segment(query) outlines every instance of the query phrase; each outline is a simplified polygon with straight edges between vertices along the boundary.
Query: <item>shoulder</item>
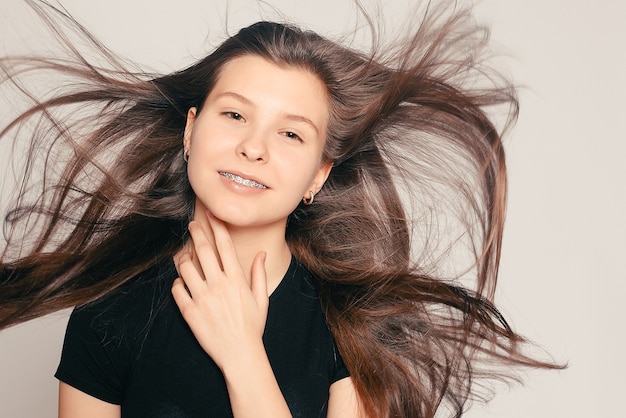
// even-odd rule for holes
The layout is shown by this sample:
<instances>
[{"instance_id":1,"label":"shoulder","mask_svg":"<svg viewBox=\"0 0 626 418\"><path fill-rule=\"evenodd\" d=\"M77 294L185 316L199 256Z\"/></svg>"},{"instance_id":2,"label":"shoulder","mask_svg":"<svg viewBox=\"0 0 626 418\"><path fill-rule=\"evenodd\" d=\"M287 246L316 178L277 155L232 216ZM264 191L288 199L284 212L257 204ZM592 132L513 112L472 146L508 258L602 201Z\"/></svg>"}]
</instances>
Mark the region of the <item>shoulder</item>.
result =
<instances>
[{"instance_id":1,"label":"shoulder","mask_svg":"<svg viewBox=\"0 0 626 418\"><path fill-rule=\"evenodd\" d=\"M172 261L165 261L155 265L132 279L110 294L95 301L75 308L71 315L68 327L68 333L75 330L83 334L87 331L92 332L108 339L110 343L124 336L133 335L137 336L139 331L146 328L154 314L160 310L168 303L171 285L176 276L176 271Z\"/></svg>"},{"instance_id":2,"label":"shoulder","mask_svg":"<svg viewBox=\"0 0 626 418\"><path fill-rule=\"evenodd\" d=\"M176 271L172 260L167 260L157 264L145 271L132 278L110 294L85 305L75 308L75 312L85 312L94 311L103 312L130 309L142 304L151 304L160 299L163 293L169 290L173 281L176 277Z\"/></svg>"},{"instance_id":3,"label":"shoulder","mask_svg":"<svg viewBox=\"0 0 626 418\"><path fill-rule=\"evenodd\" d=\"M168 309L169 289L176 275L173 263L159 263L132 279L111 294L86 305L75 308L70 317L66 330L61 359L55 376L60 380L98 399L115 404L120 404L123 398L124 388L133 367L134 362L140 353L142 345L154 321L161 310Z\"/></svg>"}]
</instances>

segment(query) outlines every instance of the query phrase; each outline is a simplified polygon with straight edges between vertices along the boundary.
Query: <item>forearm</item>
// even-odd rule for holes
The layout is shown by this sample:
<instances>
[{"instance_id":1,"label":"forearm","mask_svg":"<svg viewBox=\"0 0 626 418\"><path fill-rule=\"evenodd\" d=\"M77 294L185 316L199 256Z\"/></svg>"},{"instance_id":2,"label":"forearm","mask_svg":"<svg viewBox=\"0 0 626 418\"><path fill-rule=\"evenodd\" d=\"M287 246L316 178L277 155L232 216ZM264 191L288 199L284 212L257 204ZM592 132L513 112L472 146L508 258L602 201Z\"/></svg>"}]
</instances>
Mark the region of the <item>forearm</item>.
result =
<instances>
[{"instance_id":1,"label":"forearm","mask_svg":"<svg viewBox=\"0 0 626 418\"><path fill-rule=\"evenodd\" d=\"M223 368L234 418L246 418L250 417L259 418L267 417L274 418L292 417L291 413L276 380L262 343L259 347L254 348L251 352L241 356L229 366Z\"/></svg>"}]
</instances>

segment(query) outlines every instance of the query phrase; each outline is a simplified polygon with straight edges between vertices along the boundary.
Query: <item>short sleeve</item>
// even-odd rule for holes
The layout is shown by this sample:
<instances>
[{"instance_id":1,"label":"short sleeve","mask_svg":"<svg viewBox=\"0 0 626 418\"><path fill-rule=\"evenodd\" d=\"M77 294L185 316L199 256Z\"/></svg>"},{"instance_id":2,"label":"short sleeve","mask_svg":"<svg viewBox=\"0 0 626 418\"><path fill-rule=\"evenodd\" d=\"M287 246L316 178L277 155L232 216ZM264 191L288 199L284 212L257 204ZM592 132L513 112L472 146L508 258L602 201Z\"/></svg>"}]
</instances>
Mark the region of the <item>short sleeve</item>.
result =
<instances>
[{"instance_id":1,"label":"short sleeve","mask_svg":"<svg viewBox=\"0 0 626 418\"><path fill-rule=\"evenodd\" d=\"M117 404L122 402L124 382L128 373L128 363L129 353L128 344L124 340L124 331L117 326L115 321L109 316L93 308L76 308L71 315L66 331L60 362L55 377L60 380L79 390L106 402Z\"/></svg>"},{"instance_id":2,"label":"short sleeve","mask_svg":"<svg viewBox=\"0 0 626 418\"><path fill-rule=\"evenodd\" d=\"M335 358L335 368L334 373L331 380L331 384L336 382L342 379L351 376L347 369L343 360L336 346L333 343Z\"/></svg>"}]
</instances>

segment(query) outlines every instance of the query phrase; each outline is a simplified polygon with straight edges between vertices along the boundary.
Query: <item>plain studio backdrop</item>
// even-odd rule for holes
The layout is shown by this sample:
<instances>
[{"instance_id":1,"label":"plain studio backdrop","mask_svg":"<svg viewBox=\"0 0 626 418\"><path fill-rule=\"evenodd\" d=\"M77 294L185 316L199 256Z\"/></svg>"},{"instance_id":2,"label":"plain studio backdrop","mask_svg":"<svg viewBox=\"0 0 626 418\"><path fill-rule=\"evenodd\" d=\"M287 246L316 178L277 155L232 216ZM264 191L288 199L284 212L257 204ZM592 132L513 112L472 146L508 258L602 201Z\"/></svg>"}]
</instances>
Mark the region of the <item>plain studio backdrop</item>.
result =
<instances>
[{"instance_id":1,"label":"plain studio backdrop","mask_svg":"<svg viewBox=\"0 0 626 418\"><path fill-rule=\"evenodd\" d=\"M561 372L528 371L523 373L524 385L501 386L494 400L485 406L476 403L466 417L558 417L579 418L620 416L622 399L626 389L624 302L626 274L622 265L626 252L626 138L624 127L626 116L626 1L618 0L583 1L579 0L483 0L474 8L479 22L490 25L497 52L505 52L504 69L522 86L520 121L506 140L510 173L509 209L505 235L497 302L514 327L551 353L559 361L567 361L570 368ZM192 57L201 57L222 33L227 20L231 32L262 17L275 16L268 6L260 13L257 0L110 0L105 2L65 0L64 4L74 16L114 51L157 70L168 71L187 65ZM68 312L62 312L0 332L0 416L8 418L44 418L56 416L57 383L53 376L59 357ZM267 0L291 20L330 36L349 31L354 17L352 0ZM24 38L11 37L18 28L41 25L26 15L21 0L3 0L0 6L0 49L18 51ZM380 1L390 25L402 17L410 0ZM0 163L4 170L15 156L6 144L0 144Z\"/></svg>"}]
</instances>

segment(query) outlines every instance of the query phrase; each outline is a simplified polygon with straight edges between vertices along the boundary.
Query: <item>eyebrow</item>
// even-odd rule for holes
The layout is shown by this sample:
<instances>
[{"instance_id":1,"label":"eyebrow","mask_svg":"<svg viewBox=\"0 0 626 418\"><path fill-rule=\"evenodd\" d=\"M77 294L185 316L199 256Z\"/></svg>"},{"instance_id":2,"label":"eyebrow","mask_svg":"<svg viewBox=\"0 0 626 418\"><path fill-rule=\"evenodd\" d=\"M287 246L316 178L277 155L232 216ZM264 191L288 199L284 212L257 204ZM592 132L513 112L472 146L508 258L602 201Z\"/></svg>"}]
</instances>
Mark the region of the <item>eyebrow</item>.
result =
<instances>
[{"instance_id":1,"label":"eyebrow","mask_svg":"<svg viewBox=\"0 0 626 418\"><path fill-rule=\"evenodd\" d=\"M306 123L312 127L318 136L320 133L318 128L312 120L304 116L295 114L286 113L282 116L289 120ZM246 105L254 106L254 103L243 95L233 92L228 91L217 94L216 98L227 97L231 97L241 102Z\"/></svg>"},{"instance_id":2,"label":"eyebrow","mask_svg":"<svg viewBox=\"0 0 626 418\"><path fill-rule=\"evenodd\" d=\"M300 115L292 114L285 114L284 116L286 119L298 122L303 122L307 124L311 127L312 127L318 136L320 133L317 127L310 119Z\"/></svg>"},{"instance_id":3,"label":"eyebrow","mask_svg":"<svg viewBox=\"0 0 626 418\"><path fill-rule=\"evenodd\" d=\"M217 98L226 97L231 97L236 99L247 105L251 105L252 107L253 103L247 98L237 93L231 92L222 92L217 95L216 100Z\"/></svg>"}]
</instances>

